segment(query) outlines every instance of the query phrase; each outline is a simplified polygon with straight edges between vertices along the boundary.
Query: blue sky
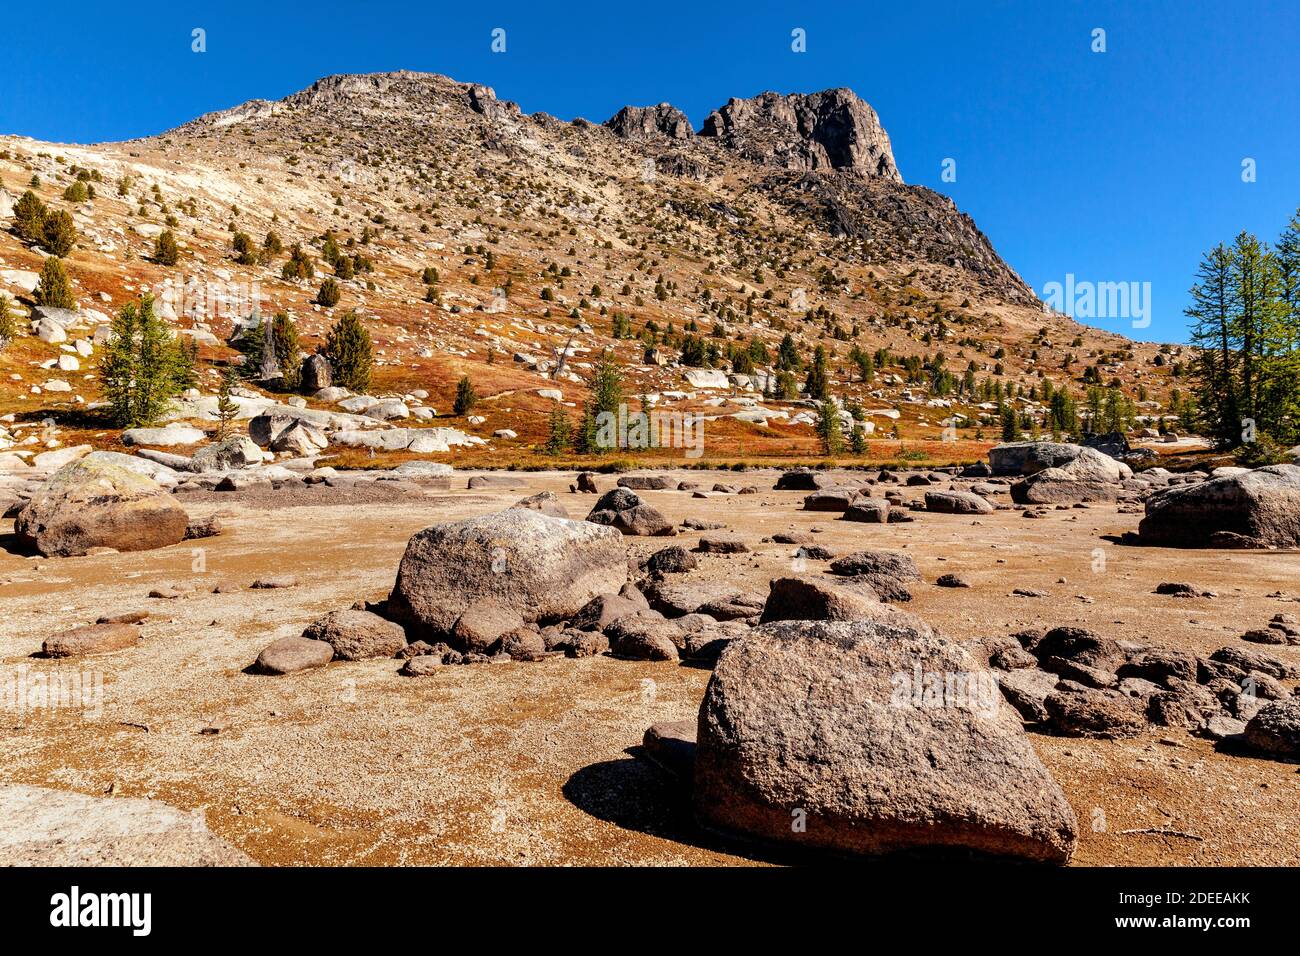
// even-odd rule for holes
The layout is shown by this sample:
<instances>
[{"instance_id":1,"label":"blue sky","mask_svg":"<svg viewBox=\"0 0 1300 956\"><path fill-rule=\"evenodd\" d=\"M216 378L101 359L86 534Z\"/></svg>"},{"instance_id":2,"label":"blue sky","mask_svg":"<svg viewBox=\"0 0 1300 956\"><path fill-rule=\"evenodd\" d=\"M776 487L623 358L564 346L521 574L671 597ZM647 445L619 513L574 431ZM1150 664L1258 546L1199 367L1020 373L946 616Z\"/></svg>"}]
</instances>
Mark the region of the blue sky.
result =
<instances>
[{"instance_id":1,"label":"blue sky","mask_svg":"<svg viewBox=\"0 0 1300 956\"><path fill-rule=\"evenodd\" d=\"M1072 2L774 3L429 4L319 0L311 4L137 2L124 6L72 2L59 6L57 29L0 33L0 131L65 142L94 142L154 134L205 112L257 98L280 98L329 73L417 69L488 84L526 110L603 121L624 104L674 103L698 125L729 97L850 86L880 112L905 180L945 192L976 220L1008 262L1039 292L1051 281L1151 282L1151 327L1136 332L1127 318L1092 323L1137 337L1180 342L1187 288L1201 252L1245 228L1271 241L1300 204L1300 5L1294 0ZM207 53L191 53L191 30L206 30ZM506 53L491 52L491 30L506 30ZM806 30L807 52L791 51L791 30ZM1105 29L1106 53L1091 52L1093 29ZM956 160L956 182L941 180L944 159ZM1241 181L1245 158L1255 160L1256 182ZM43 39L58 36L61 54Z\"/></svg>"}]
</instances>

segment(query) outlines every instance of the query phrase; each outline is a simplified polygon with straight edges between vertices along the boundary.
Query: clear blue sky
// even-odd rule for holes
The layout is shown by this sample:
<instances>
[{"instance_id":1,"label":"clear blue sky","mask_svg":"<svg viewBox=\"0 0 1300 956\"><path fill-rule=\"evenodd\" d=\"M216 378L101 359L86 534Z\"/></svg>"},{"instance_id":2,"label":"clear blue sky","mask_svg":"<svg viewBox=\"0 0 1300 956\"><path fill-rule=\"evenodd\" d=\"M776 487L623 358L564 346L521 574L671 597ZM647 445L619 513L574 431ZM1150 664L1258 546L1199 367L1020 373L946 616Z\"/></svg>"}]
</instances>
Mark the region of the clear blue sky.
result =
<instances>
[{"instance_id":1,"label":"clear blue sky","mask_svg":"<svg viewBox=\"0 0 1300 956\"><path fill-rule=\"evenodd\" d=\"M675 3L394 3L371 0L282 4L231 1L194 4L140 0L129 4L64 3L45 29L0 32L0 131L60 142L95 142L154 134L204 113L255 98L278 99L330 73L416 69L488 84L526 110L603 121L624 104L674 103L696 123L729 97L850 86L878 109L905 179L945 192L975 219L1009 263L1037 290L1072 273L1081 280L1151 282L1154 321L1140 332L1123 319L1093 323L1150 340L1182 341L1187 288L1201 251L1245 228L1271 241L1300 202L1300 1L1131 0L1127 3L1013 2ZM206 29L207 53L191 53L191 29ZM1247 156L1256 161L1257 182L1243 184L1240 165ZM791 30L806 29L807 53L791 52ZM506 53L491 53L491 30L506 29ZM1091 31L1105 28L1107 53L1091 52ZM956 159L956 182L941 181L943 159Z\"/></svg>"}]
</instances>

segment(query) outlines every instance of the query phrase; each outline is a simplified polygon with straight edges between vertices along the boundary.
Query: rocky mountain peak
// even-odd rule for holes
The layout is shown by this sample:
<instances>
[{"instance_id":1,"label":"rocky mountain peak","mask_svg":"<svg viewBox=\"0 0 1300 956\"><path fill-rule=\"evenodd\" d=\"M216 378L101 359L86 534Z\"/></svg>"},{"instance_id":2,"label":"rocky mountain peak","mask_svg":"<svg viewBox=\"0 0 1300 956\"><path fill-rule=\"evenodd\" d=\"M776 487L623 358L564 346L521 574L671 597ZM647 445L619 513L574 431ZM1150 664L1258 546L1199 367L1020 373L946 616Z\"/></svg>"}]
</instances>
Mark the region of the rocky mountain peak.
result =
<instances>
[{"instance_id":1,"label":"rocky mountain peak","mask_svg":"<svg viewBox=\"0 0 1300 956\"><path fill-rule=\"evenodd\" d=\"M699 135L713 138L747 158L760 163L798 171L845 170L902 183L902 178L893 159L890 141L874 110L850 89L838 88L811 94L780 94L768 91L750 99L733 99L707 117Z\"/></svg>"},{"instance_id":2,"label":"rocky mountain peak","mask_svg":"<svg viewBox=\"0 0 1300 956\"><path fill-rule=\"evenodd\" d=\"M692 138L696 134L684 113L667 103L662 103L655 106L643 107L626 106L603 124L621 138L635 140L650 140L659 139L684 140Z\"/></svg>"}]
</instances>

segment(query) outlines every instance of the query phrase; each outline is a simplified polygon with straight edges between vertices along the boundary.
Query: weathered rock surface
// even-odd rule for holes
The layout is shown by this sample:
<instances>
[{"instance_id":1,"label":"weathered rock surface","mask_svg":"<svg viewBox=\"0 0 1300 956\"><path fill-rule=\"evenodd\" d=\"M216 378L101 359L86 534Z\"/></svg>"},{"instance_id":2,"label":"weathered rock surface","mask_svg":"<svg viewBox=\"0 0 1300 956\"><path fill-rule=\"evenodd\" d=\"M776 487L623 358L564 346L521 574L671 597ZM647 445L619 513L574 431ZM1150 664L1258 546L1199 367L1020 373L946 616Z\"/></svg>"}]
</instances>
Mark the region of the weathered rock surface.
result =
<instances>
[{"instance_id":1,"label":"weathered rock surface","mask_svg":"<svg viewBox=\"0 0 1300 956\"><path fill-rule=\"evenodd\" d=\"M715 138L724 146L755 162L796 171L841 170L902 183L888 138L874 110L850 90L839 88L811 94L780 95L771 91L749 99L733 99L706 117L699 136Z\"/></svg>"},{"instance_id":2,"label":"weathered rock surface","mask_svg":"<svg viewBox=\"0 0 1300 956\"><path fill-rule=\"evenodd\" d=\"M1077 821L1065 797L1032 750L1015 713L1000 699L992 680L958 644L883 623L804 622L763 625L724 650L706 692L699 719L694 800L697 816L705 826L769 842L846 854L877 854L920 847L958 848L1057 863L1068 862L1077 841ZM973 695L972 706L927 706L909 685L912 675L968 674L968 687L986 688L992 696ZM792 828L793 813L800 815L807 827Z\"/></svg>"},{"instance_id":3,"label":"weathered rock surface","mask_svg":"<svg viewBox=\"0 0 1300 956\"><path fill-rule=\"evenodd\" d=\"M74 628L46 639L42 646L42 655L52 658L77 657L114 651L136 646L139 640L139 631L128 623L101 623Z\"/></svg>"},{"instance_id":4,"label":"weathered rock surface","mask_svg":"<svg viewBox=\"0 0 1300 956\"><path fill-rule=\"evenodd\" d=\"M393 657L407 645L405 634L400 626L369 611L354 609L348 609L329 613L305 629L302 636L308 639L322 641L333 647L334 659L351 661L373 658Z\"/></svg>"},{"instance_id":5,"label":"weathered rock surface","mask_svg":"<svg viewBox=\"0 0 1300 956\"><path fill-rule=\"evenodd\" d=\"M1264 705L1246 724L1243 734L1244 742L1251 747L1262 752L1278 756L1291 757L1300 757L1300 698L1293 697L1288 700L1273 701Z\"/></svg>"},{"instance_id":6,"label":"weathered rock surface","mask_svg":"<svg viewBox=\"0 0 1300 956\"><path fill-rule=\"evenodd\" d=\"M501 512L429 527L411 538L401 562L386 613L407 627L409 638L437 640L449 635L461 616L483 602L492 602L532 623L571 617L596 595L618 591L627 579L626 548L619 533L599 525L548 517L530 509L514 508Z\"/></svg>"},{"instance_id":7,"label":"weathered rock surface","mask_svg":"<svg viewBox=\"0 0 1300 956\"><path fill-rule=\"evenodd\" d=\"M187 513L158 483L141 474L100 459L82 459L63 466L40 487L16 518L15 531L21 543L47 556L82 556L93 548L104 547L122 551L139 551L172 545L184 539L188 522Z\"/></svg>"},{"instance_id":8,"label":"weathered rock surface","mask_svg":"<svg viewBox=\"0 0 1300 956\"><path fill-rule=\"evenodd\" d=\"M646 504L631 490L624 488L616 488L600 497L585 521L615 528L623 534L630 536L672 536L676 534L676 528L658 509Z\"/></svg>"},{"instance_id":9,"label":"weathered rock surface","mask_svg":"<svg viewBox=\"0 0 1300 956\"><path fill-rule=\"evenodd\" d=\"M924 498L927 511L950 514L989 514L994 512L994 506L984 498L971 492L957 491L927 491Z\"/></svg>"},{"instance_id":10,"label":"weathered rock surface","mask_svg":"<svg viewBox=\"0 0 1300 956\"><path fill-rule=\"evenodd\" d=\"M276 641L266 647L259 655L253 667L259 673L271 675L282 675L322 666L328 663L334 657L334 648L324 641L314 640L303 637L287 637Z\"/></svg>"},{"instance_id":11,"label":"weathered rock surface","mask_svg":"<svg viewBox=\"0 0 1300 956\"><path fill-rule=\"evenodd\" d=\"M621 138L633 140L686 140L694 137L694 131L687 117L679 110L665 102L656 106L646 107L626 106L603 124Z\"/></svg>"},{"instance_id":12,"label":"weathered rock surface","mask_svg":"<svg viewBox=\"0 0 1300 956\"><path fill-rule=\"evenodd\" d=\"M1166 547L1235 548L1271 547L1288 548L1300 547L1300 467L1293 465L1276 465L1257 469L1245 473L1215 478L1196 484L1178 485L1152 495L1146 502L1146 514L1138 526L1140 543Z\"/></svg>"}]
</instances>

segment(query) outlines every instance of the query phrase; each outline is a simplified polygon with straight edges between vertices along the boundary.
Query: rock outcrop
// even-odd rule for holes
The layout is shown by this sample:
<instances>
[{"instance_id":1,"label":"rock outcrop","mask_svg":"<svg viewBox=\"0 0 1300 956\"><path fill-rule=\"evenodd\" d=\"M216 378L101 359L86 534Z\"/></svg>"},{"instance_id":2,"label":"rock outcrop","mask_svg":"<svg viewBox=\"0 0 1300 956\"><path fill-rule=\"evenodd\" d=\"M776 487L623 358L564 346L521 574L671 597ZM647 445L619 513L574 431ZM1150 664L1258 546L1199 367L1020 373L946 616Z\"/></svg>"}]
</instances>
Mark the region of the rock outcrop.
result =
<instances>
[{"instance_id":1,"label":"rock outcrop","mask_svg":"<svg viewBox=\"0 0 1300 956\"><path fill-rule=\"evenodd\" d=\"M626 106L603 124L621 138L635 140L687 140L695 135L688 118L679 110L667 103L662 103L656 106L646 107Z\"/></svg>"},{"instance_id":2,"label":"rock outcrop","mask_svg":"<svg viewBox=\"0 0 1300 956\"><path fill-rule=\"evenodd\" d=\"M809 94L782 95L770 91L748 99L734 98L706 118L699 136L716 138L721 144L758 163L799 171L843 170L902 183L889 140L874 110L851 90L840 88Z\"/></svg>"}]
</instances>

